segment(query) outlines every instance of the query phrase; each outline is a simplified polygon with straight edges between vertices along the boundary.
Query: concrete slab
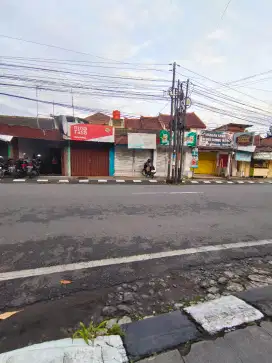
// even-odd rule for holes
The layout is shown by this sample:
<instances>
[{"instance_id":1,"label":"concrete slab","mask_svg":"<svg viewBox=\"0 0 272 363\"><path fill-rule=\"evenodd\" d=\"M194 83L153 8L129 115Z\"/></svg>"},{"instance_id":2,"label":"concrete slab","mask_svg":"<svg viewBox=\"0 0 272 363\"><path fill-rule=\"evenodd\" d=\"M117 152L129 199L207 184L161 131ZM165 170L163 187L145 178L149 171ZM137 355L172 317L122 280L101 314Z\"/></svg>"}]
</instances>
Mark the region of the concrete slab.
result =
<instances>
[{"instance_id":1,"label":"concrete slab","mask_svg":"<svg viewBox=\"0 0 272 363\"><path fill-rule=\"evenodd\" d=\"M242 362L253 363L271 363L272 351L271 336L261 328L257 326L251 326L244 329L235 331L225 335L224 340L228 344L236 351L240 358Z\"/></svg>"},{"instance_id":2,"label":"concrete slab","mask_svg":"<svg viewBox=\"0 0 272 363\"><path fill-rule=\"evenodd\" d=\"M96 338L93 342L89 340L89 345L86 344L83 339L77 339L73 340L69 338L65 339L37 344L20 349L5 353L0 354L0 363L28 363L32 362L47 363L64 363L62 362L77 363L79 362L84 363L113 363L111 362L120 363L128 363L128 361L124 347L120 336L103 336Z\"/></svg>"},{"instance_id":3,"label":"concrete slab","mask_svg":"<svg viewBox=\"0 0 272 363\"><path fill-rule=\"evenodd\" d=\"M171 349L185 342L199 338L201 335L194 324L189 320L185 314L179 311L160 315L153 318L146 319L122 326L125 333L124 339L124 343L128 354L131 359L134 360L150 356L155 353L159 353L166 350Z\"/></svg>"},{"instance_id":4,"label":"concrete slab","mask_svg":"<svg viewBox=\"0 0 272 363\"><path fill-rule=\"evenodd\" d=\"M181 356L178 350L175 350L171 351L164 353L139 361L137 362L140 363L184 363L184 361Z\"/></svg>"},{"instance_id":5,"label":"concrete slab","mask_svg":"<svg viewBox=\"0 0 272 363\"><path fill-rule=\"evenodd\" d=\"M272 286L267 286L265 287L257 288L245 291L237 294L236 296L240 298L253 305L263 312L266 316L272 317Z\"/></svg>"},{"instance_id":6,"label":"concrete slab","mask_svg":"<svg viewBox=\"0 0 272 363\"><path fill-rule=\"evenodd\" d=\"M263 321L261 324L262 329L264 329L272 338L272 323L268 321Z\"/></svg>"},{"instance_id":7,"label":"concrete slab","mask_svg":"<svg viewBox=\"0 0 272 363\"><path fill-rule=\"evenodd\" d=\"M220 331L223 331L227 328L235 327L240 325L244 323L252 322L259 319L263 318L263 314L261 312L234 296L230 295L231 296L225 296L218 299L193 306L186 308L185 311L190 314L191 314L195 321L197 321L209 334L214 334Z\"/></svg>"},{"instance_id":8,"label":"concrete slab","mask_svg":"<svg viewBox=\"0 0 272 363\"><path fill-rule=\"evenodd\" d=\"M237 353L225 342L223 338L219 338L214 341L205 341L193 344L190 352L187 356L183 357L185 363L242 363Z\"/></svg>"}]
</instances>

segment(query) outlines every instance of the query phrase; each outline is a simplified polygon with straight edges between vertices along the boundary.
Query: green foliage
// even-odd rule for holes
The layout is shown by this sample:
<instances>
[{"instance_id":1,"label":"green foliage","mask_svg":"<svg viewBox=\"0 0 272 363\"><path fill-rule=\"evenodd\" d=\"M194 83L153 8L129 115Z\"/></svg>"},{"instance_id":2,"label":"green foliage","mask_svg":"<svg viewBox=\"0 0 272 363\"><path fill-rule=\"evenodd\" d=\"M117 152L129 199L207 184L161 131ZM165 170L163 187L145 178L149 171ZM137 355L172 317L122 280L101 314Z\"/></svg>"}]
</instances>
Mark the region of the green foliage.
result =
<instances>
[{"instance_id":1,"label":"green foliage","mask_svg":"<svg viewBox=\"0 0 272 363\"><path fill-rule=\"evenodd\" d=\"M107 328L107 320L106 320L97 325L95 325L92 321L87 328L84 323L80 322L80 328L73 334L72 339L82 338L86 343L87 344L89 344L89 340L94 340L96 337L101 336L115 335L124 336L124 334L119 324L114 324L111 328Z\"/></svg>"}]
</instances>

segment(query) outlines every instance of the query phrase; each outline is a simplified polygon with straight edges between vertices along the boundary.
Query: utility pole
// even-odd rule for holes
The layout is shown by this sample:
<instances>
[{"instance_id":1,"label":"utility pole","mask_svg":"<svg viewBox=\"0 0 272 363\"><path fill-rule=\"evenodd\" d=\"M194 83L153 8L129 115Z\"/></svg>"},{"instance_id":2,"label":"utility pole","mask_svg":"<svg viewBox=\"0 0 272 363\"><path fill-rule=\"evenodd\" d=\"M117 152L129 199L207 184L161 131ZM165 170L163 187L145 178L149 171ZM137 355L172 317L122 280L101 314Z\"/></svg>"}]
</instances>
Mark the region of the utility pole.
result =
<instances>
[{"instance_id":1,"label":"utility pole","mask_svg":"<svg viewBox=\"0 0 272 363\"><path fill-rule=\"evenodd\" d=\"M73 116L73 120L74 118L74 104L73 91L71 87L71 96L72 104Z\"/></svg>"},{"instance_id":2,"label":"utility pole","mask_svg":"<svg viewBox=\"0 0 272 363\"><path fill-rule=\"evenodd\" d=\"M38 86L36 86L36 115L37 127L40 128L39 121L39 110L38 95Z\"/></svg>"},{"instance_id":3,"label":"utility pole","mask_svg":"<svg viewBox=\"0 0 272 363\"><path fill-rule=\"evenodd\" d=\"M172 138L173 126L173 121L174 109L175 97L174 93L175 89L176 71L176 62L173 62L172 75L172 84L170 94L171 100L171 104L170 123L170 133L169 142L168 161L168 167L167 178L168 182L171 178L172 166L173 142Z\"/></svg>"},{"instance_id":4,"label":"utility pole","mask_svg":"<svg viewBox=\"0 0 272 363\"><path fill-rule=\"evenodd\" d=\"M189 87L189 79L187 79L186 85L186 89L185 93L183 110L182 114L181 123L181 129L182 135L181 146L180 165L178 179L180 182L183 174L184 156L184 141L186 122L187 103L188 99Z\"/></svg>"},{"instance_id":5,"label":"utility pole","mask_svg":"<svg viewBox=\"0 0 272 363\"><path fill-rule=\"evenodd\" d=\"M178 179L178 169L180 154L180 126L179 128L180 122L180 118L181 90L181 85L180 80L178 80L177 85L176 100L175 105L174 134L174 147L175 159L174 178L174 182L177 183Z\"/></svg>"}]
</instances>

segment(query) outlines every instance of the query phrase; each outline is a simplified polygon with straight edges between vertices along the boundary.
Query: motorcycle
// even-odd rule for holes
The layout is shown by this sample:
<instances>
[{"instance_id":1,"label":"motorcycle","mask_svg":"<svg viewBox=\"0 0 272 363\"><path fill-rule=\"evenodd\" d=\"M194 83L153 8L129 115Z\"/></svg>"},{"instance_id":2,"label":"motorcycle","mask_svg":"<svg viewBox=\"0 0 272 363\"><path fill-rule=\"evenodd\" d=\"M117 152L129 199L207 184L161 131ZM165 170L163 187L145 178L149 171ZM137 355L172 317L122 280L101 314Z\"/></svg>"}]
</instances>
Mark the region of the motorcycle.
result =
<instances>
[{"instance_id":1,"label":"motorcycle","mask_svg":"<svg viewBox=\"0 0 272 363\"><path fill-rule=\"evenodd\" d=\"M142 175L146 177L146 178L150 178L153 179L156 173L155 167L153 165L152 167L151 165L150 170L146 170L146 169L145 167L142 171Z\"/></svg>"},{"instance_id":2,"label":"motorcycle","mask_svg":"<svg viewBox=\"0 0 272 363\"><path fill-rule=\"evenodd\" d=\"M42 161L41 160L41 155L39 154L38 153L37 157L32 157L34 158L30 161L28 161L27 169L28 171L27 173L30 178L41 175L40 174L40 170Z\"/></svg>"},{"instance_id":3,"label":"motorcycle","mask_svg":"<svg viewBox=\"0 0 272 363\"><path fill-rule=\"evenodd\" d=\"M26 177L31 170L33 165L28 165L29 162L26 156L26 154L23 154L23 158L18 159L15 163L15 175L19 178L21 178ZM29 166L29 168L27 167Z\"/></svg>"},{"instance_id":4,"label":"motorcycle","mask_svg":"<svg viewBox=\"0 0 272 363\"><path fill-rule=\"evenodd\" d=\"M5 164L4 159L1 155L0 158L0 178L4 177L5 171Z\"/></svg>"}]
</instances>

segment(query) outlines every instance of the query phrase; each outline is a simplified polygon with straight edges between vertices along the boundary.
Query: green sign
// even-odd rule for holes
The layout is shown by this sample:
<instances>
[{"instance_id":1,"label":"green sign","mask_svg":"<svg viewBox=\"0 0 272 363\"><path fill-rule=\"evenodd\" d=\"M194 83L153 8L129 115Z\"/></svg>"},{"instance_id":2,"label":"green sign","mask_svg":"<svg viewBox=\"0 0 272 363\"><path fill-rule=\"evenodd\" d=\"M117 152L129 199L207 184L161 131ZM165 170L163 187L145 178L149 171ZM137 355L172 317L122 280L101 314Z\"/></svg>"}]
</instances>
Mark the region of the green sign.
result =
<instances>
[{"instance_id":1,"label":"green sign","mask_svg":"<svg viewBox=\"0 0 272 363\"><path fill-rule=\"evenodd\" d=\"M161 130L160 133L160 145L169 145L170 141L170 132L166 130Z\"/></svg>"},{"instance_id":2,"label":"green sign","mask_svg":"<svg viewBox=\"0 0 272 363\"><path fill-rule=\"evenodd\" d=\"M196 146L197 138L196 132L185 132L184 139L184 145L192 147L195 147Z\"/></svg>"}]
</instances>

